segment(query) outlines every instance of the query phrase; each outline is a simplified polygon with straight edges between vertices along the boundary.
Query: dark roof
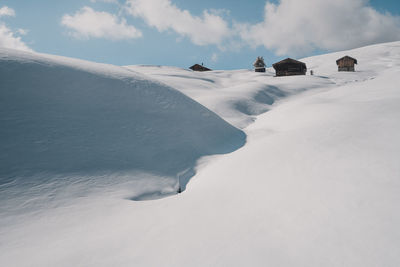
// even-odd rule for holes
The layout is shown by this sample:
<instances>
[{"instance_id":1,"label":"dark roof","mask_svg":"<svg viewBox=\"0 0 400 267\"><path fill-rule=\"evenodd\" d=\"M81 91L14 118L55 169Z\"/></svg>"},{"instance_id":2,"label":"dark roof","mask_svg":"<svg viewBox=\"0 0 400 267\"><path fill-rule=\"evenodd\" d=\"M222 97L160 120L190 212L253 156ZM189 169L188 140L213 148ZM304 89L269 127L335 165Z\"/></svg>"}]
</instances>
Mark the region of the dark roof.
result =
<instances>
[{"instance_id":1,"label":"dark roof","mask_svg":"<svg viewBox=\"0 0 400 267\"><path fill-rule=\"evenodd\" d=\"M302 62L289 58L287 58L272 65L274 68L280 65L291 63L298 64L304 65L302 66L306 67L306 64Z\"/></svg>"},{"instance_id":2,"label":"dark roof","mask_svg":"<svg viewBox=\"0 0 400 267\"><path fill-rule=\"evenodd\" d=\"M343 57L337 60L336 62L338 65L339 61L340 61L346 58L349 59L353 60L355 64L359 64L357 63L357 59L351 57L346 55L346 56Z\"/></svg>"},{"instance_id":3,"label":"dark roof","mask_svg":"<svg viewBox=\"0 0 400 267\"><path fill-rule=\"evenodd\" d=\"M194 70L206 71L210 71L212 70L208 68L203 66L204 65L196 64L190 67L190 69Z\"/></svg>"}]
</instances>

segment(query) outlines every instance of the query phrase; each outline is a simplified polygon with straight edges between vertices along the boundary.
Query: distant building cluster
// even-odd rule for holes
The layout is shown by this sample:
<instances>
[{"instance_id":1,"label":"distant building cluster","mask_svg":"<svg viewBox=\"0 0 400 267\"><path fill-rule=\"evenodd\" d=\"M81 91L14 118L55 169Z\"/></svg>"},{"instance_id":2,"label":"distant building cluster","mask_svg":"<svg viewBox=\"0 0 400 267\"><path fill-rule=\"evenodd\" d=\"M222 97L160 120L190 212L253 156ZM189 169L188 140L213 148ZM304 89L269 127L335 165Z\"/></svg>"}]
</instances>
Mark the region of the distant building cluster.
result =
<instances>
[{"instance_id":1,"label":"distant building cluster","mask_svg":"<svg viewBox=\"0 0 400 267\"><path fill-rule=\"evenodd\" d=\"M276 63L272 64L277 76L306 75L307 71L307 67L305 63L291 58L287 58ZM335 61L338 67L338 71L348 71L355 72L355 64L358 64L357 59L353 58L349 56L345 56ZM255 72L266 72L266 64L262 56L258 56L253 64ZM206 67L202 64L196 64L190 67L191 70L196 71L210 71L212 70ZM312 76L315 72L311 69L310 73Z\"/></svg>"}]
</instances>

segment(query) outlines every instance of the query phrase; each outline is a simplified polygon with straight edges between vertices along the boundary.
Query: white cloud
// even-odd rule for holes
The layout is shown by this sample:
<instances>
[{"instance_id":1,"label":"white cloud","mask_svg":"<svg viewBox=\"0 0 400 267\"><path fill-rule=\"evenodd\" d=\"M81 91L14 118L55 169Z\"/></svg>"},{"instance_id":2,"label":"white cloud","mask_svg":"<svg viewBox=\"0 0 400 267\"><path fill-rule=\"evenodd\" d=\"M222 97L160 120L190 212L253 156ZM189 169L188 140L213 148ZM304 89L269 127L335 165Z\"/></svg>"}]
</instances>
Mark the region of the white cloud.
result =
<instances>
[{"instance_id":1,"label":"white cloud","mask_svg":"<svg viewBox=\"0 0 400 267\"><path fill-rule=\"evenodd\" d=\"M9 48L20 50L29 51L33 51L20 39L22 38L18 36L12 31L4 24L0 22L0 47Z\"/></svg>"},{"instance_id":2,"label":"white cloud","mask_svg":"<svg viewBox=\"0 0 400 267\"><path fill-rule=\"evenodd\" d=\"M149 26L154 27L160 32L172 30L180 35L189 38L195 45L217 45L220 49L228 48L236 50L246 44L255 47L262 46L279 54L305 55L317 49L326 50L336 50L347 49L375 43L400 40L400 18L389 14L380 13L368 5L368 0L337 0L333 1L319 0L280 0L278 4L266 2L263 21L255 24L237 23L232 26L223 18L230 13L226 10L205 10L201 16L195 16L187 10L180 9L169 0L126 0L126 8L129 14L143 19Z\"/></svg>"},{"instance_id":3,"label":"white cloud","mask_svg":"<svg viewBox=\"0 0 400 267\"><path fill-rule=\"evenodd\" d=\"M10 29L6 24L1 21L0 22L0 47L28 51L32 51L22 40L20 36L18 36L18 34L23 35L23 34L19 29L15 32ZM0 18L6 16L10 16L15 17L15 12L13 9L6 6L4 6L0 8Z\"/></svg>"},{"instance_id":4,"label":"white cloud","mask_svg":"<svg viewBox=\"0 0 400 267\"><path fill-rule=\"evenodd\" d=\"M303 1L295 0L281 0L278 5L268 2L266 3L265 10L264 21L255 25L243 24L238 26L241 38L253 46L259 46L263 45L265 48L274 50L278 54L284 54L303 55L312 51L317 48L327 50L336 50L347 49L380 42L396 41L400 39L400 18L387 14L383 14L378 12L368 5L368 0L337 0L333 1L319 0L307 0Z\"/></svg>"},{"instance_id":5,"label":"white cloud","mask_svg":"<svg viewBox=\"0 0 400 267\"><path fill-rule=\"evenodd\" d=\"M157 28L157 30L161 32L169 30L173 30L180 35L188 37L195 45L217 45L221 47L224 41L232 35L232 32L228 24L217 12L213 11L205 10L201 16L194 16L187 10L183 10L172 4L170 0L127 0L127 10L133 16L142 18L150 26Z\"/></svg>"},{"instance_id":6,"label":"white cloud","mask_svg":"<svg viewBox=\"0 0 400 267\"><path fill-rule=\"evenodd\" d=\"M89 7L84 7L72 15L63 15L61 23L73 31L69 32L76 38L88 38L92 37L97 38L102 38L114 40L130 39L142 37L142 33L132 25L128 25L125 19L106 12L98 12Z\"/></svg>"},{"instance_id":7,"label":"white cloud","mask_svg":"<svg viewBox=\"0 0 400 267\"><path fill-rule=\"evenodd\" d=\"M16 32L21 35L26 35L28 32L28 30L20 28L19 29L18 28Z\"/></svg>"},{"instance_id":8,"label":"white cloud","mask_svg":"<svg viewBox=\"0 0 400 267\"><path fill-rule=\"evenodd\" d=\"M15 15L15 11L13 9L6 6L4 6L0 8L0 17L6 16L10 16L14 17Z\"/></svg>"}]
</instances>

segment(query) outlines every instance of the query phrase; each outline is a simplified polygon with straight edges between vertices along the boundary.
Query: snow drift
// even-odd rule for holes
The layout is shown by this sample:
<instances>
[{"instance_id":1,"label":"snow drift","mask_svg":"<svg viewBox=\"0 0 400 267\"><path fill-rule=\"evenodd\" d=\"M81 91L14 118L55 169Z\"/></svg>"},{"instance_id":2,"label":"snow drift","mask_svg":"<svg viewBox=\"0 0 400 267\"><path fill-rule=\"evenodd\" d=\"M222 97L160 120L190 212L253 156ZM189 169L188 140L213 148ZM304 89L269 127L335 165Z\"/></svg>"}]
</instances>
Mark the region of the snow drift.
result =
<instances>
[{"instance_id":1,"label":"snow drift","mask_svg":"<svg viewBox=\"0 0 400 267\"><path fill-rule=\"evenodd\" d=\"M181 93L169 87L140 74L119 67L38 54L17 52L12 50L0 49L0 184L21 176L31 179L39 174L43 177L47 174L55 175L89 175L135 171L149 172L157 175L174 177L179 173L187 171L190 177L190 170L199 158L205 155L231 152L244 144L245 138L244 133L230 125L212 112Z\"/></svg>"},{"instance_id":2,"label":"snow drift","mask_svg":"<svg viewBox=\"0 0 400 267\"><path fill-rule=\"evenodd\" d=\"M244 70L196 72L180 68L164 66L126 66L126 68L147 75L176 89L205 106L236 127L243 129L255 121L257 116L272 109L273 104L281 100L300 92L314 88L318 88L324 85L332 85L331 81L324 79L297 79L295 84L293 78L283 79L274 79L275 73L273 69L269 68L266 73L257 73L252 70Z\"/></svg>"},{"instance_id":3,"label":"snow drift","mask_svg":"<svg viewBox=\"0 0 400 267\"><path fill-rule=\"evenodd\" d=\"M160 189L170 188L173 183L148 173L132 184L132 174L122 175L115 172L90 179L79 174L65 181L46 175L53 182L21 189L15 179L0 186L0 262L6 266L288 266L327 266L400 267L400 215L399 211L400 195L400 142L398 136L400 129L400 41L303 59L314 72L315 76L274 77L271 68L263 75L247 70L194 73L178 68L133 66L122 68L64 60L62 64L85 73L121 81L139 80L147 83L158 84L130 70L143 73L178 90L197 101L228 121L243 129L247 136L246 145L233 153L201 158L196 165L196 174L188 185L188 190L176 196L154 201L130 201L127 196L139 188L156 187ZM334 61L345 54L356 57L359 62L354 73L339 73ZM226 125L227 130L234 136L237 131ZM186 97L169 88L173 92L187 101ZM211 121L221 121L212 116ZM89 192L84 190L98 188Z\"/></svg>"}]
</instances>

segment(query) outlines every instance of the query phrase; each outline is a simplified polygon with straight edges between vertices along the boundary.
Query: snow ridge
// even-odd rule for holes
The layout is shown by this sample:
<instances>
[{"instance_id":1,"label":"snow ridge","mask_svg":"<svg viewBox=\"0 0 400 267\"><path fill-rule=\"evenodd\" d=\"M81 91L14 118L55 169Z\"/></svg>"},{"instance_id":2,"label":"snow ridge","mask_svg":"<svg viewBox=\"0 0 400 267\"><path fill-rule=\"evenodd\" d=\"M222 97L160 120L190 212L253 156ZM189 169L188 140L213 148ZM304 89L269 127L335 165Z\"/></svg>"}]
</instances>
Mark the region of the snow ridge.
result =
<instances>
[{"instance_id":1,"label":"snow ridge","mask_svg":"<svg viewBox=\"0 0 400 267\"><path fill-rule=\"evenodd\" d=\"M77 175L88 176L118 173L137 172L152 173L161 177L174 177L183 170L192 169L199 158L208 155L232 152L243 145L245 141L245 134L232 126L206 108L172 88L145 76L120 67L52 56L1 49L0 54L0 151L0 185L18 177L26 177L32 184L32 177L41 177L45 180L52 176L57 177L61 175ZM188 179L181 185L184 189Z\"/></svg>"}]
</instances>

